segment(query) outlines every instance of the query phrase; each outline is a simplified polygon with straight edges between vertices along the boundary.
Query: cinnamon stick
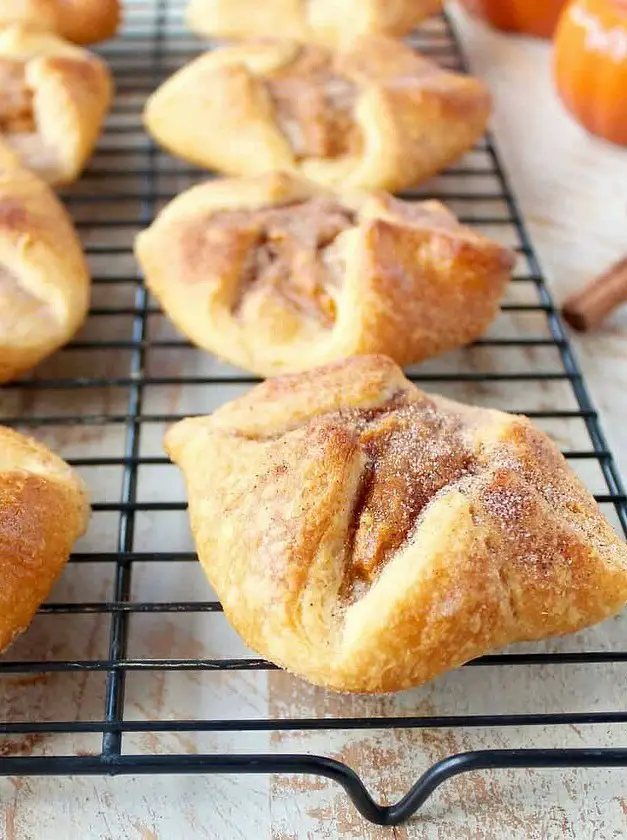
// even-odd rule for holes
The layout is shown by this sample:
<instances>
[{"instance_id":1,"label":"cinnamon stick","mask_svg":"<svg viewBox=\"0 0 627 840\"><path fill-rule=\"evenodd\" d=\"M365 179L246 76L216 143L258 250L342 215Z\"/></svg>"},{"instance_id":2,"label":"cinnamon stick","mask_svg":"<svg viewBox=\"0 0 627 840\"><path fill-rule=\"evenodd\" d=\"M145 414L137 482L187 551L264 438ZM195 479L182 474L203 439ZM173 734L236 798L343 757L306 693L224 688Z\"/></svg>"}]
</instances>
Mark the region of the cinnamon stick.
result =
<instances>
[{"instance_id":1,"label":"cinnamon stick","mask_svg":"<svg viewBox=\"0 0 627 840\"><path fill-rule=\"evenodd\" d=\"M627 302L627 256L613 265L605 272L587 283L582 289L568 297L563 304L562 313L564 318L570 326L579 331L587 331L597 326L621 304Z\"/></svg>"}]
</instances>

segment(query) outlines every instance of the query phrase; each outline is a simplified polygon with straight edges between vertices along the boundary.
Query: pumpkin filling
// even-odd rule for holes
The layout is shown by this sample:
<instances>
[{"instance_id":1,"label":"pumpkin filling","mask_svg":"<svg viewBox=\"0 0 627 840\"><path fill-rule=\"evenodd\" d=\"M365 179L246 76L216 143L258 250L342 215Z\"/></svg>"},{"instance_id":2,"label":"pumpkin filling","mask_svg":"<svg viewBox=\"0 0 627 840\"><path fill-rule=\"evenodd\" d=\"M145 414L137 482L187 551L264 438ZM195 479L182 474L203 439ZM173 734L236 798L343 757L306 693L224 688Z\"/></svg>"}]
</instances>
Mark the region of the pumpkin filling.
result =
<instances>
[{"instance_id":1,"label":"pumpkin filling","mask_svg":"<svg viewBox=\"0 0 627 840\"><path fill-rule=\"evenodd\" d=\"M334 247L337 237L355 224L354 214L329 197L316 197L300 203L255 211L232 211L217 213L209 219L207 235L225 253L239 256L239 281L235 298L232 304L232 313L239 315L249 294L277 293L285 303L326 326L332 326L336 316L336 299L340 290L342 273L339 255Z\"/></svg>"},{"instance_id":2,"label":"pumpkin filling","mask_svg":"<svg viewBox=\"0 0 627 840\"><path fill-rule=\"evenodd\" d=\"M312 45L301 46L295 61L281 68L266 80L266 85L275 109L276 118L280 129L288 141L297 160L308 157L333 158L356 152L360 144L360 132L354 120L353 112L357 91L357 85L335 70L332 53Z\"/></svg>"},{"instance_id":3,"label":"pumpkin filling","mask_svg":"<svg viewBox=\"0 0 627 840\"><path fill-rule=\"evenodd\" d=\"M24 62L0 57L0 134L9 147L16 153L27 167L41 173L52 172L57 162L54 154L38 131L33 106L33 92L26 83L26 66Z\"/></svg>"},{"instance_id":4,"label":"pumpkin filling","mask_svg":"<svg viewBox=\"0 0 627 840\"><path fill-rule=\"evenodd\" d=\"M376 412L355 412L355 423L366 462L353 507L351 522L346 541L347 566L342 595L349 600L359 597L362 588L371 586L391 556L402 547L410 537L420 515L438 492L476 471L476 460L465 439L460 420L454 416L440 414L429 399L408 404L404 394Z\"/></svg>"},{"instance_id":5,"label":"pumpkin filling","mask_svg":"<svg viewBox=\"0 0 627 840\"><path fill-rule=\"evenodd\" d=\"M0 60L0 130L4 133L15 133L32 132L36 129L34 118L32 93L27 86L25 76L25 67L24 62L4 58Z\"/></svg>"}]
</instances>

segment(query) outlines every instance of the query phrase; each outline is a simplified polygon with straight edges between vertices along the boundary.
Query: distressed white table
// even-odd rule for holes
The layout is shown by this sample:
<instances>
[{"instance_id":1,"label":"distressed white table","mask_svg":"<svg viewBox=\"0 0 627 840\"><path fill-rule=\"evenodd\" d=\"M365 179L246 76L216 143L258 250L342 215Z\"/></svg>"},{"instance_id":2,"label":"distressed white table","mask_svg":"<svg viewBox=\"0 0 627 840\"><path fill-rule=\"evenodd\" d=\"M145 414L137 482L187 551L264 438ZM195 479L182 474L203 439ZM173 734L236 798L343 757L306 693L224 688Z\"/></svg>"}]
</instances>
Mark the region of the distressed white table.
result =
<instances>
[{"instance_id":1,"label":"distressed white table","mask_svg":"<svg viewBox=\"0 0 627 840\"><path fill-rule=\"evenodd\" d=\"M627 773L623 771L526 771L471 774L445 783L412 822L398 829L380 829L363 822L339 787L321 780L295 777L43 778L0 779L0 839L41 840L79 836L88 840L195 840L199 838L285 840L296 838L425 838L429 840L542 840L623 838L627 833ZM495 94L494 130L543 266L557 300L624 252L627 199L627 153L585 136L563 113L550 85L548 45L497 35L453 12L473 69L487 80ZM128 677L126 713L130 720L224 718L481 714L624 709L627 685L624 665L569 665L463 669L398 698L338 698L279 673L132 672ZM559 728L376 730L353 733L270 733L206 735L139 734L125 737L124 752L310 752L337 757L359 771L378 800L396 801L428 766L449 754L482 747L569 747L626 745L620 727L567 727ZM59 672L37 679L13 678L0 681L0 707L10 719L97 720L103 716L104 674ZM612 446L627 469L627 430L622 419L627 405L627 311L622 311L597 334L574 340ZM129 657L207 657L242 654L242 646L218 614L133 614ZM107 657L109 616L83 614L65 618L40 616L10 654L14 659ZM5 392L0 401L0 415L55 412L116 413L126 410L127 395L111 388L80 393ZM132 597L142 602L210 598L194 564L135 564ZM123 453L123 427L43 427L36 432L69 458ZM153 515L149 511L135 518L135 551L192 549L184 514ZM112 592L112 566L86 563L69 567L52 598L57 602L106 600ZM455 393L488 404L538 408L557 405L561 386L496 384ZM128 356L66 351L43 367L43 376L113 376L128 373ZM156 413L201 411L237 392L232 385L208 396L181 386L145 389L145 411ZM0 748L6 754L85 754L100 748L98 735L18 739ZM533 647L539 650L600 650L625 646L627 617L623 616L576 637ZM223 369L200 353L154 350L148 361L149 371L163 376ZM143 502L184 496L176 470L157 465L141 467L137 495ZM114 551L117 531L112 513L97 514L81 551ZM119 500L119 469L84 469L96 501ZM103 318L90 321L82 337L128 337L131 322ZM96 287L96 305L131 305L135 289L121 285ZM153 423L142 429L141 455L160 455L163 424ZM549 363L540 351L531 359L516 355L485 359L493 366ZM555 422L549 429L565 447L576 447L580 431ZM132 262L93 259L96 273L133 272ZM471 369L483 360L455 355L432 369ZM154 315L150 323L151 336L172 336L166 320ZM84 215L87 243L101 235L88 227L94 216ZM75 192L87 192L95 186L88 179ZM115 177L98 189L115 189ZM138 208L120 207L121 217ZM584 475L592 486L599 476ZM120 92L130 104L133 93Z\"/></svg>"}]
</instances>

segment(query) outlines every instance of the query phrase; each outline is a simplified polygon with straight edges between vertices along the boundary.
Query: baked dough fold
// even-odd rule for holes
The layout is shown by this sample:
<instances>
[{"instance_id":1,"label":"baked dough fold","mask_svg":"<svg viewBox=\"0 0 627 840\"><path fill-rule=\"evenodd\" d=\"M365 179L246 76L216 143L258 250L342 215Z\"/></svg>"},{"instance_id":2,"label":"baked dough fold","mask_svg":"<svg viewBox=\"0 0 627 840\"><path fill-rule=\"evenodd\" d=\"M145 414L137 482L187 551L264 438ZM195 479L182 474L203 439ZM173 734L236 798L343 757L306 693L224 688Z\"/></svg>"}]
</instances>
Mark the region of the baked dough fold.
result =
<instances>
[{"instance_id":1,"label":"baked dough fold","mask_svg":"<svg viewBox=\"0 0 627 840\"><path fill-rule=\"evenodd\" d=\"M491 109L490 94L479 79L446 71L392 38L374 36L361 36L340 52L294 41L256 41L209 51L174 74L148 99L144 116L147 131L172 153L195 164L233 175L251 175L274 170L296 171L324 185L344 188L382 188L393 191L409 187L435 174L470 148L484 132Z\"/></svg>"},{"instance_id":2,"label":"baked dough fold","mask_svg":"<svg viewBox=\"0 0 627 840\"><path fill-rule=\"evenodd\" d=\"M200 34L220 38L247 39L266 36L271 32L273 37L292 38L301 41L336 46L361 35L374 34L404 36L426 18L439 12L442 6L441 0L362 0L358 4L351 0L265 0L190 0L186 15L190 28Z\"/></svg>"},{"instance_id":3,"label":"baked dough fold","mask_svg":"<svg viewBox=\"0 0 627 840\"><path fill-rule=\"evenodd\" d=\"M0 4L0 27L17 23L54 32L69 41L81 44L92 44L113 37L117 31L121 16L121 7L120 0L3 0Z\"/></svg>"},{"instance_id":4,"label":"baked dough fold","mask_svg":"<svg viewBox=\"0 0 627 840\"><path fill-rule=\"evenodd\" d=\"M81 246L71 221L62 205L47 185L30 172L19 170L0 174L0 383L9 381L26 372L67 342L82 324L89 305L90 279Z\"/></svg>"},{"instance_id":5,"label":"baked dough fold","mask_svg":"<svg viewBox=\"0 0 627 840\"><path fill-rule=\"evenodd\" d=\"M7 166L6 160L28 168L53 185L67 184L78 178L93 150L111 102L113 87L111 75L105 63L94 55L61 39L54 34L15 24L0 30L0 169Z\"/></svg>"},{"instance_id":6,"label":"baked dough fold","mask_svg":"<svg viewBox=\"0 0 627 840\"><path fill-rule=\"evenodd\" d=\"M46 598L66 563L74 543L86 530L89 518L89 504L86 490L81 479L67 464L41 444L10 429L0 426L0 581L0 651L4 650L30 623L40 605Z\"/></svg>"},{"instance_id":7,"label":"baked dough fold","mask_svg":"<svg viewBox=\"0 0 627 840\"><path fill-rule=\"evenodd\" d=\"M192 527L200 562L232 625L250 647L273 662L316 684L350 692L390 692L415 686L465 662L505 645L573 632L614 614L627 603L627 550L550 439L523 417L467 406L419 391L390 359L368 355L306 373L265 382L211 416L184 420L167 432L166 449L185 474Z\"/></svg>"},{"instance_id":8,"label":"baked dough fold","mask_svg":"<svg viewBox=\"0 0 627 840\"><path fill-rule=\"evenodd\" d=\"M350 355L381 351L401 363L415 363L478 338L495 316L515 259L508 249L459 224L453 214L437 201L406 202L380 192L335 194L294 175L273 173L240 180L215 180L196 186L176 198L137 239L136 252L148 285L179 329L198 345L239 366L265 376L303 370Z\"/></svg>"}]
</instances>

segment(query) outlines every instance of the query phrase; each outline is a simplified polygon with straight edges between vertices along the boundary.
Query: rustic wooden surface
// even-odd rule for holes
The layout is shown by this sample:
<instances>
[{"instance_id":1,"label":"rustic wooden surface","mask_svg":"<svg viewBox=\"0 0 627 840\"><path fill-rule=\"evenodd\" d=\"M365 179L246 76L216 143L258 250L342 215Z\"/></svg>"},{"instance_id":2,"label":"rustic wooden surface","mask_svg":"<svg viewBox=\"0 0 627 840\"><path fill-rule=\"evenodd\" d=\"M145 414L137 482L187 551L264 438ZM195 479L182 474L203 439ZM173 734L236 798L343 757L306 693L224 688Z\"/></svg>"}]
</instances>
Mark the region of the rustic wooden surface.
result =
<instances>
[{"instance_id":1,"label":"rustic wooden surface","mask_svg":"<svg viewBox=\"0 0 627 840\"><path fill-rule=\"evenodd\" d=\"M379 829L362 821L337 785L307 778L207 777L104 779L0 779L0 840L48 840L75 836L91 840L193 840L200 838L275 840L391 837L432 840L606 840L627 836L627 787L624 771L487 772L461 777L441 787L414 821L398 829ZM496 35L454 13L472 66L493 87L496 103L494 127L511 179L557 300L626 250L627 153L587 137L563 114L549 84L549 50L546 44ZM627 686L625 666L567 666L555 667L467 668L395 698L349 698L328 694L280 673L133 673L128 679L126 712L129 719L204 718L425 715L604 710L624 708ZM441 729L288 734L140 735L125 738L125 752L300 751L332 755L359 770L378 800L395 801L432 762L456 752L480 747L625 745L620 730L597 726L513 729ZM0 706L10 719L101 719L105 676L74 673L0 681ZM578 353L613 446L627 468L627 430L623 421L627 389L627 311L622 311L599 333L576 340ZM244 648L220 615L164 614L131 617L131 657L239 655ZM11 652L12 658L107 656L108 616L84 615L60 619L41 616ZM116 388L82 394L5 392L0 412L124 412L127 395ZM170 569L136 563L132 597L146 602L211 597L195 564L177 564ZM563 382L534 387L498 384L457 389L455 396L513 408L574 407ZM60 426L37 431L66 457L123 452L123 427L69 429ZM430 366L432 370L532 369L556 364L548 351L518 351L496 355L483 351L453 355ZM192 549L184 513L137 516L135 550ZM112 569L94 564L72 565L52 597L58 601L95 601L111 597ZM199 395L193 388L175 386L146 390L146 412L206 411L241 389L235 385ZM124 375L129 357L66 351L43 368L47 375ZM575 637L534 646L538 650L597 650L624 646L627 618L621 617ZM97 736L22 739L0 747L0 754L84 754L100 747ZM163 375L227 370L195 351L151 351L149 370ZM142 467L138 486L141 501L183 499L183 487L174 468ZM97 515L81 550L114 550L116 533L114 515ZM96 500L119 499L120 470L85 470ZM128 336L129 324L103 318L87 325L84 336ZM567 448L586 443L580 426L552 423L545 427ZM162 424L144 426L141 454L161 455ZM133 288L97 289L98 303L132 303ZM122 258L95 266L100 273L133 270ZM494 329L520 334L522 318L503 318ZM151 318L151 336L173 334L164 318ZM592 489L603 489L592 465L579 466ZM512 287L509 300L517 300L521 287ZM126 218L138 208L119 207Z\"/></svg>"},{"instance_id":2,"label":"rustic wooden surface","mask_svg":"<svg viewBox=\"0 0 627 840\"><path fill-rule=\"evenodd\" d=\"M495 96L496 110L493 123L509 174L553 293L558 302L627 252L627 151L587 135L562 109L550 80L551 67L549 46L542 41L502 36L459 13L454 15L459 24L465 49L474 71L488 81ZM584 336L574 335L574 342L596 405L602 411L604 424L625 475L627 471L627 428L624 422L627 367L627 307L623 307L598 332Z\"/></svg>"}]
</instances>

